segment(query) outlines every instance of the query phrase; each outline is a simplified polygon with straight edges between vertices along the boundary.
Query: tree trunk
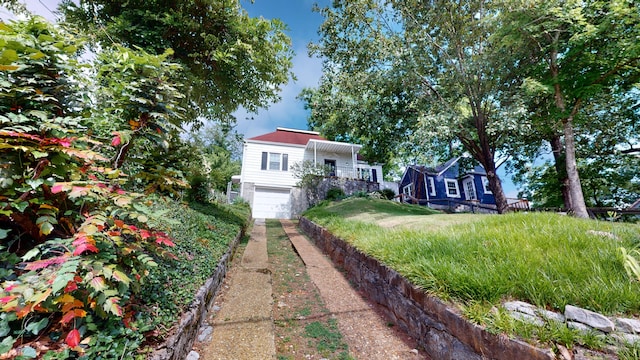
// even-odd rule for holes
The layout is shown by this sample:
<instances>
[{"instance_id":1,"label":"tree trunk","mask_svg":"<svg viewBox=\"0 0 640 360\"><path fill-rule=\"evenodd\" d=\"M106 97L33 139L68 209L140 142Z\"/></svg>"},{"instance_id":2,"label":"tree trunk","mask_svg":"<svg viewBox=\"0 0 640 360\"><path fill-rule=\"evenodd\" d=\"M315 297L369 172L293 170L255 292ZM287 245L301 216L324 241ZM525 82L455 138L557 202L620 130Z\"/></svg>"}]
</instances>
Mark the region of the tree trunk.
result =
<instances>
[{"instance_id":1,"label":"tree trunk","mask_svg":"<svg viewBox=\"0 0 640 360\"><path fill-rule=\"evenodd\" d=\"M495 167L494 165L492 170L485 168L487 175L487 179L489 182L489 186L494 196L496 203L498 213L502 214L508 211L508 202L501 183L501 180L497 174Z\"/></svg>"},{"instance_id":2,"label":"tree trunk","mask_svg":"<svg viewBox=\"0 0 640 360\"><path fill-rule=\"evenodd\" d=\"M575 216L582 218L588 218L588 212L587 212L578 172L575 151L575 144L573 126L573 118L580 104L580 100L577 100L570 114L566 115L562 122L565 144L565 160L568 183L568 192L572 210ZM552 49L550 56L550 71L554 81L554 97L556 106L563 114L567 114L567 110L558 79L559 75L559 68L557 63L558 53L556 49Z\"/></svg>"},{"instance_id":3,"label":"tree trunk","mask_svg":"<svg viewBox=\"0 0 640 360\"><path fill-rule=\"evenodd\" d=\"M497 174L494 156L495 156L494 150L490 143L486 127L486 116L479 101L473 101L474 97L470 95L473 93L468 90L468 94L474 118L478 138L477 143L469 139L464 139L460 136L458 137L462 142L465 147L484 168L486 172L490 188L494 196L498 213L502 214L508 211L508 203L502 187L501 181Z\"/></svg>"},{"instance_id":4,"label":"tree trunk","mask_svg":"<svg viewBox=\"0 0 640 360\"><path fill-rule=\"evenodd\" d=\"M561 139L560 135L553 135L549 141L551 146L554 158L555 164L555 168L560 187L561 194L564 206L567 209L571 209L572 207L571 199L569 189L569 183L566 170L566 156L563 145Z\"/></svg>"},{"instance_id":5,"label":"tree trunk","mask_svg":"<svg viewBox=\"0 0 640 360\"><path fill-rule=\"evenodd\" d=\"M573 126L573 116L569 116L564 121L563 119L566 155L566 169L569 182L569 190L572 208L575 216L582 218L587 218L589 217L586 206L577 167L577 163L575 153L575 144Z\"/></svg>"}]
</instances>

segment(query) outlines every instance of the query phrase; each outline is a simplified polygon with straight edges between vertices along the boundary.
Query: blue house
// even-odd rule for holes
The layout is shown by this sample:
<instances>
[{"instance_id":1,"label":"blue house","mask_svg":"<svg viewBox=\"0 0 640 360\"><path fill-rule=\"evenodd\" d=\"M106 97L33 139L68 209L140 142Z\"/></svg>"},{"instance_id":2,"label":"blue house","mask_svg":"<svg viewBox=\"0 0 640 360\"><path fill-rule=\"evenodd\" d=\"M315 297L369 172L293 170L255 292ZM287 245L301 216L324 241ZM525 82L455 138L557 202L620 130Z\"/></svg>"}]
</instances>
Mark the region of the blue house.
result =
<instances>
[{"instance_id":1,"label":"blue house","mask_svg":"<svg viewBox=\"0 0 640 360\"><path fill-rule=\"evenodd\" d=\"M405 201L434 207L451 205L452 201L459 202L469 202L474 204L495 205L495 198L489 187L485 171L482 166L477 166L471 171L460 173L459 156L435 167L429 167L418 165L407 166L399 185L399 190L403 195Z\"/></svg>"}]
</instances>

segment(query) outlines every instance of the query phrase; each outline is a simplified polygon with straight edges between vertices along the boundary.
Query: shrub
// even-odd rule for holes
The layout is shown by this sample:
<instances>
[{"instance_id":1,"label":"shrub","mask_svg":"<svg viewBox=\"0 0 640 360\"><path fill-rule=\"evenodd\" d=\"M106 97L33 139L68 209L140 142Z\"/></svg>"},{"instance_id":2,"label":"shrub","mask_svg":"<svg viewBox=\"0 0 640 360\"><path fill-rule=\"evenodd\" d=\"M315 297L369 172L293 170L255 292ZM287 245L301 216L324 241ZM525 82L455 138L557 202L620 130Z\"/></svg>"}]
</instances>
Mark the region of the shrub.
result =
<instances>
[{"instance_id":1,"label":"shrub","mask_svg":"<svg viewBox=\"0 0 640 360\"><path fill-rule=\"evenodd\" d=\"M386 188L380 191L383 197L389 200L392 200L396 195L394 191L390 189Z\"/></svg>"},{"instance_id":2,"label":"shrub","mask_svg":"<svg viewBox=\"0 0 640 360\"><path fill-rule=\"evenodd\" d=\"M81 45L70 35L38 18L0 26L0 50L4 54L0 59L2 90L0 94L0 156L5 162L0 167L0 333L0 353L13 351L26 356L39 354L30 345L32 341L43 342L59 358L85 353L102 336L119 329L121 335L135 343L141 334L129 331L135 315L132 307L146 276L160 258L171 255L166 248L175 245L166 234L151 227L148 221L162 217L160 212L151 210L143 196L122 189L128 176L111 164L108 153L119 146L118 159L124 160L130 135L115 133L110 146L92 137L98 119L80 117L82 92L78 92L81 66L74 59Z\"/></svg>"},{"instance_id":3,"label":"shrub","mask_svg":"<svg viewBox=\"0 0 640 360\"><path fill-rule=\"evenodd\" d=\"M190 188L188 192L189 196L189 200L204 203L208 201L210 197L212 186L211 188L211 183L207 177L203 175L196 175L191 178L190 184Z\"/></svg>"},{"instance_id":4,"label":"shrub","mask_svg":"<svg viewBox=\"0 0 640 360\"><path fill-rule=\"evenodd\" d=\"M346 196L345 195L344 191L340 188L336 187L331 187L327 192L326 199L329 200L338 200L342 199Z\"/></svg>"},{"instance_id":5,"label":"shrub","mask_svg":"<svg viewBox=\"0 0 640 360\"><path fill-rule=\"evenodd\" d=\"M365 198L369 197L369 194L365 191L357 191L351 195L351 197L358 198Z\"/></svg>"}]
</instances>

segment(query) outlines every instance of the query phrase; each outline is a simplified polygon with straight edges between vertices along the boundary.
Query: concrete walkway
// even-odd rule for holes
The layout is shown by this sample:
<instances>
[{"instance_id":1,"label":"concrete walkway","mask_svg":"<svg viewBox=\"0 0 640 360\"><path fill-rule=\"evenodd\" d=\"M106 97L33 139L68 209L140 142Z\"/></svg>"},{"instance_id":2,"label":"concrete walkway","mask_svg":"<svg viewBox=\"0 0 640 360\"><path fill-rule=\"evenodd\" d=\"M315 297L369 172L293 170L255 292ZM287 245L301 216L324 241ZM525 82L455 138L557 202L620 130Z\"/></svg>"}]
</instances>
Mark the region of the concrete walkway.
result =
<instances>
[{"instance_id":1,"label":"concrete walkway","mask_svg":"<svg viewBox=\"0 0 640 360\"><path fill-rule=\"evenodd\" d=\"M229 290L225 295L224 304L213 320L213 339L202 352L200 359L208 360L229 359L251 359L260 360L275 359L276 355L272 314L272 296L271 273L269 269L267 253L266 230L263 220L256 220L249 241L245 250L239 267L234 270L229 286Z\"/></svg>"},{"instance_id":2,"label":"concrete walkway","mask_svg":"<svg viewBox=\"0 0 640 360\"><path fill-rule=\"evenodd\" d=\"M299 234L294 223L289 220L281 220L282 225L290 240L305 264L307 273L318 289L323 300L330 313L338 319L338 326L349 347L350 353L357 359L382 360L405 359L425 359L424 354L419 354L412 343L403 339L400 332L389 327L385 320L375 311L373 306L362 298L322 252L305 237Z\"/></svg>"},{"instance_id":3,"label":"concrete walkway","mask_svg":"<svg viewBox=\"0 0 640 360\"><path fill-rule=\"evenodd\" d=\"M224 291L224 295L216 301L222 303L213 320L209 320L213 328L212 340L203 347L200 353L200 360L267 360L276 358L272 306L273 308L271 273L269 268L264 220L256 220L248 243L239 266L235 265L228 274L229 287ZM382 317L375 312L373 306L369 304L353 289L345 278L321 252L306 238L299 234L294 223L288 220L282 220L281 224L304 263L308 274L318 289L325 304L331 315L337 319L339 328L349 346L350 353L357 359L382 360L401 359L420 359L425 358L414 349L415 345L396 330L391 329Z\"/></svg>"}]
</instances>

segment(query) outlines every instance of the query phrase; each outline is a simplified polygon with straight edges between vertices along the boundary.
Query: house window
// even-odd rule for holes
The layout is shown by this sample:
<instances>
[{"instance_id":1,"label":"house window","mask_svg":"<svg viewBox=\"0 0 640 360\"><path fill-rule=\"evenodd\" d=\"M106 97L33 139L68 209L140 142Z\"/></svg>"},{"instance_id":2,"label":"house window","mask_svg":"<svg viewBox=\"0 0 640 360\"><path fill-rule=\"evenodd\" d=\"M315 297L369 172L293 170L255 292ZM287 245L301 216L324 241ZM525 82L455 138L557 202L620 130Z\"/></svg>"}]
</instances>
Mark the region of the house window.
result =
<instances>
[{"instance_id":1,"label":"house window","mask_svg":"<svg viewBox=\"0 0 640 360\"><path fill-rule=\"evenodd\" d=\"M483 190L485 194L490 194L492 193L490 189L489 182L487 178L488 177L482 176L481 178L483 185Z\"/></svg>"},{"instance_id":2,"label":"house window","mask_svg":"<svg viewBox=\"0 0 640 360\"><path fill-rule=\"evenodd\" d=\"M478 200L477 195L475 189L474 183L474 179L472 177L468 177L463 180L463 186L466 193L467 199L468 200Z\"/></svg>"},{"instance_id":3,"label":"house window","mask_svg":"<svg viewBox=\"0 0 640 360\"><path fill-rule=\"evenodd\" d=\"M409 197L411 197L413 194L413 184L411 183L403 187L403 194Z\"/></svg>"},{"instance_id":4,"label":"house window","mask_svg":"<svg viewBox=\"0 0 640 360\"><path fill-rule=\"evenodd\" d=\"M426 181L427 190L430 196L436 196L436 193L434 180L432 177L428 177L427 176Z\"/></svg>"},{"instance_id":5,"label":"house window","mask_svg":"<svg viewBox=\"0 0 640 360\"><path fill-rule=\"evenodd\" d=\"M445 179L445 181L447 192L448 197L460 197L460 194L457 180L453 179Z\"/></svg>"},{"instance_id":6,"label":"house window","mask_svg":"<svg viewBox=\"0 0 640 360\"><path fill-rule=\"evenodd\" d=\"M262 156L261 169L263 170L267 170L288 171L288 154L276 153L262 152Z\"/></svg>"},{"instance_id":7,"label":"house window","mask_svg":"<svg viewBox=\"0 0 640 360\"><path fill-rule=\"evenodd\" d=\"M371 179L371 169L367 168L358 168L359 176L359 178L363 180L370 181Z\"/></svg>"}]
</instances>

